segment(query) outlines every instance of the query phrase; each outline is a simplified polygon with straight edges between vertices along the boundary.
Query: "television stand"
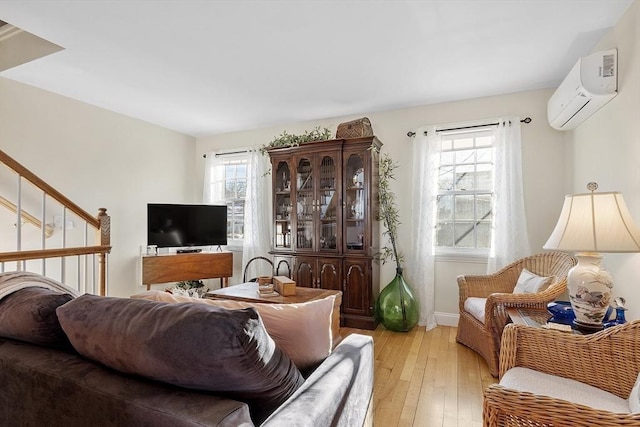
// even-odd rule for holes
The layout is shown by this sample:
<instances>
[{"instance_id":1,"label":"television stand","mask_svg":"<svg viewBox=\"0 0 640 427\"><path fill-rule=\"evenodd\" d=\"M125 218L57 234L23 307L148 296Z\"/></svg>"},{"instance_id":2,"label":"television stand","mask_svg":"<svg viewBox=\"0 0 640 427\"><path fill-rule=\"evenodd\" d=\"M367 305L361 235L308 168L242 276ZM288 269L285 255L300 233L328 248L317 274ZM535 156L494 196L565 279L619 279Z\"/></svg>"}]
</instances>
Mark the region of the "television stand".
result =
<instances>
[{"instance_id":1,"label":"television stand","mask_svg":"<svg viewBox=\"0 0 640 427\"><path fill-rule=\"evenodd\" d=\"M172 254L163 254L147 256L142 255L142 283L149 290L152 284L158 284L183 281L217 278L221 278L221 287L228 287L228 278L233 275L233 259L232 252L192 252L194 253Z\"/></svg>"},{"instance_id":2,"label":"television stand","mask_svg":"<svg viewBox=\"0 0 640 427\"><path fill-rule=\"evenodd\" d=\"M176 253L180 254L191 253L198 253L202 252L202 249L196 248L186 248L182 249L178 249L177 248Z\"/></svg>"}]
</instances>

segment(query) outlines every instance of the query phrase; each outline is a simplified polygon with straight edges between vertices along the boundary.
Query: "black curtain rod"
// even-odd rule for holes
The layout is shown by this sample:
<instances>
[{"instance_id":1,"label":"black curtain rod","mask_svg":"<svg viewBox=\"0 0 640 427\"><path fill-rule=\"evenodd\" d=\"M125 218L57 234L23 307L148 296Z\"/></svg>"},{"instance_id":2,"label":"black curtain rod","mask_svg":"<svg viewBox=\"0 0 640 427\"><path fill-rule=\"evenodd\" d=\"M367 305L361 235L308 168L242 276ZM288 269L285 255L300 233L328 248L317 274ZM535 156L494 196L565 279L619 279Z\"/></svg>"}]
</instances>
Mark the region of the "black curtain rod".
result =
<instances>
[{"instance_id":1,"label":"black curtain rod","mask_svg":"<svg viewBox=\"0 0 640 427\"><path fill-rule=\"evenodd\" d=\"M437 129L436 131L438 132L458 130L470 129L474 128L499 125L499 123L488 123L486 124L476 125L460 127L453 128ZM526 117L526 118L519 121L522 123L528 124L533 120L529 117ZM409 137L413 137L417 134L416 133L412 131L408 132L407 131L407 136ZM427 135L427 132L425 130L424 135Z\"/></svg>"},{"instance_id":2,"label":"black curtain rod","mask_svg":"<svg viewBox=\"0 0 640 427\"><path fill-rule=\"evenodd\" d=\"M236 154L246 153L250 151L251 150L243 150L241 151L237 151L221 153L218 153L215 155L216 157L221 156ZM207 154L203 154L203 157L206 158L207 156Z\"/></svg>"}]
</instances>

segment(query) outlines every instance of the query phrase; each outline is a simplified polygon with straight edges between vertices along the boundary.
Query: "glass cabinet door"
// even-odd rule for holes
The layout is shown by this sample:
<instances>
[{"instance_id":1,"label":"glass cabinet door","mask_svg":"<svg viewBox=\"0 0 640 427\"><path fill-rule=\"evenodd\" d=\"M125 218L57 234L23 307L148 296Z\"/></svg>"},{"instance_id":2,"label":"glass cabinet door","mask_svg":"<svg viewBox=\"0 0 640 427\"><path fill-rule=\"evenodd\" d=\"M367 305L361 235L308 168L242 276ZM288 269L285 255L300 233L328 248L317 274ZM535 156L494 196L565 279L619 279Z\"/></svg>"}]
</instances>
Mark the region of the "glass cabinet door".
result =
<instances>
[{"instance_id":1,"label":"glass cabinet door","mask_svg":"<svg viewBox=\"0 0 640 427\"><path fill-rule=\"evenodd\" d=\"M292 249L292 240L291 236L292 224L292 210L291 174L289 164L281 160L274 169L275 171L274 180L274 196L275 240L274 245L276 249Z\"/></svg>"},{"instance_id":2,"label":"glass cabinet door","mask_svg":"<svg viewBox=\"0 0 640 427\"><path fill-rule=\"evenodd\" d=\"M296 234L295 239L295 246L297 250L313 250L314 246L314 223L313 219L314 207L314 183L312 162L312 158L301 158L297 160L295 184L296 193L294 211L295 209L296 221L295 228Z\"/></svg>"},{"instance_id":3,"label":"glass cabinet door","mask_svg":"<svg viewBox=\"0 0 640 427\"><path fill-rule=\"evenodd\" d=\"M338 182L337 177L337 167L335 158L327 155L320 158L318 175L319 179L318 197L316 201L316 209L318 213L319 233L319 246L318 250L324 252L337 252L339 241L338 237L339 231L340 197L336 187Z\"/></svg>"},{"instance_id":4,"label":"glass cabinet door","mask_svg":"<svg viewBox=\"0 0 640 427\"><path fill-rule=\"evenodd\" d=\"M357 154L350 154L346 160L344 180L345 194L345 249L346 252L364 252L365 234L365 215L366 209L365 184L365 164L361 155Z\"/></svg>"}]
</instances>

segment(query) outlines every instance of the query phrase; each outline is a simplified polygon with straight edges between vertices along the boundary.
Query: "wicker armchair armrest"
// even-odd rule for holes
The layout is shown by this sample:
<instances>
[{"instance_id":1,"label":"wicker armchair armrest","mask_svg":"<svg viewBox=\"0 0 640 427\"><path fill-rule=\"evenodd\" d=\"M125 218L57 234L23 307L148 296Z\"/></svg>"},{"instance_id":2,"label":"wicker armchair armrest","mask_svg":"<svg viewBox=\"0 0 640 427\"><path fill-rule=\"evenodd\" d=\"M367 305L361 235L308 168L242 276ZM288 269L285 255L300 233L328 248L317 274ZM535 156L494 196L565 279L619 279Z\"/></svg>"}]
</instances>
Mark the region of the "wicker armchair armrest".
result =
<instances>
[{"instance_id":1,"label":"wicker armchair armrest","mask_svg":"<svg viewBox=\"0 0 640 427\"><path fill-rule=\"evenodd\" d=\"M513 291L519 275L519 271L507 268L492 274L484 275L464 275L458 277L458 283L463 282L467 290L467 296L472 297L481 297L485 298L494 293L509 293Z\"/></svg>"},{"instance_id":2,"label":"wicker armchair armrest","mask_svg":"<svg viewBox=\"0 0 640 427\"><path fill-rule=\"evenodd\" d=\"M511 293L513 290L517 281L517 274L513 279L514 272L509 269L504 269L495 273L486 275L462 275L457 277L459 292L459 305L462 312L466 298L473 297L487 298L494 293Z\"/></svg>"},{"instance_id":3,"label":"wicker armchair armrest","mask_svg":"<svg viewBox=\"0 0 640 427\"><path fill-rule=\"evenodd\" d=\"M500 378L509 369L516 366L529 368L541 372L576 380L614 394L624 399L628 397L640 370L640 319L621 326L610 328L594 334L582 336L569 333L521 325L509 324L504 328L500 352Z\"/></svg>"},{"instance_id":4,"label":"wicker armchair armrest","mask_svg":"<svg viewBox=\"0 0 640 427\"><path fill-rule=\"evenodd\" d=\"M587 427L598 426L602 427L625 426L640 426L640 414L624 414L608 412L545 396L510 389L498 384L492 384L484 391L483 418L485 427L504 426L534 426L572 426Z\"/></svg>"},{"instance_id":5,"label":"wicker armchair armrest","mask_svg":"<svg viewBox=\"0 0 640 427\"><path fill-rule=\"evenodd\" d=\"M538 308L542 309L546 308L547 304L561 295L566 288L566 280L561 281L553 284L544 291L537 293L494 293L488 296L485 305L485 324L489 324L495 320L497 316L504 318L506 308L514 307Z\"/></svg>"},{"instance_id":6,"label":"wicker armchair armrest","mask_svg":"<svg viewBox=\"0 0 640 427\"><path fill-rule=\"evenodd\" d=\"M520 307L545 308L547 303L553 300L554 296L550 296L540 293L535 294L533 293L520 294L506 293L493 293L487 299L487 308L497 305L502 305L506 307Z\"/></svg>"},{"instance_id":7,"label":"wicker armchair armrest","mask_svg":"<svg viewBox=\"0 0 640 427\"><path fill-rule=\"evenodd\" d=\"M538 308L542 309L546 308L547 304L562 294L566 288L566 280L562 280L553 284L543 291L538 293L494 293L488 296L485 305L485 325L493 325L496 334L501 335L504 327L509 322L509 318L506 309L512 307Z\"/></svg>"},{"instance_id":8,"label":"wicker armchair armrest","mask_svg":"<svg viewBox=\"0 0 640 427\"><path fill-rule=\"evenodd\" d=\"M509 306L515 306L540 307L544 308L548 302L552 301L563 293L566 289L567 282L565 277L551 284L545 290L535 293L512 293L513 289L505 293L500 293L489 296L497 303Z\"/></svg>"}]
</instances>

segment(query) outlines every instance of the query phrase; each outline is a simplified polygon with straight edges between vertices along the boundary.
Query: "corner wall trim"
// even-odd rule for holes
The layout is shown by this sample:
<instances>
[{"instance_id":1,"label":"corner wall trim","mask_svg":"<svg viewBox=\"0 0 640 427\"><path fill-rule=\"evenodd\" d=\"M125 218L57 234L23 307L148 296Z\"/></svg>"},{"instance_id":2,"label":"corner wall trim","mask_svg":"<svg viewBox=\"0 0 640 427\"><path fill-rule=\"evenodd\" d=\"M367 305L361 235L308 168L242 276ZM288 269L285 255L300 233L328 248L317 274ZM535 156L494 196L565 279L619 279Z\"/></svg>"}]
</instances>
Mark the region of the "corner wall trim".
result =
<instances>
[{"instance_id":1,"label":"corner wall trim","mask_svg":"<svg viewBox=\"0 0 640 427\"><path fill-rule=\"evenodd\" d=\"M458 326L459 314L448 313L440 312L435 312L436 322L438 325L456 327Z\"/></svg>"}]
</instances>

